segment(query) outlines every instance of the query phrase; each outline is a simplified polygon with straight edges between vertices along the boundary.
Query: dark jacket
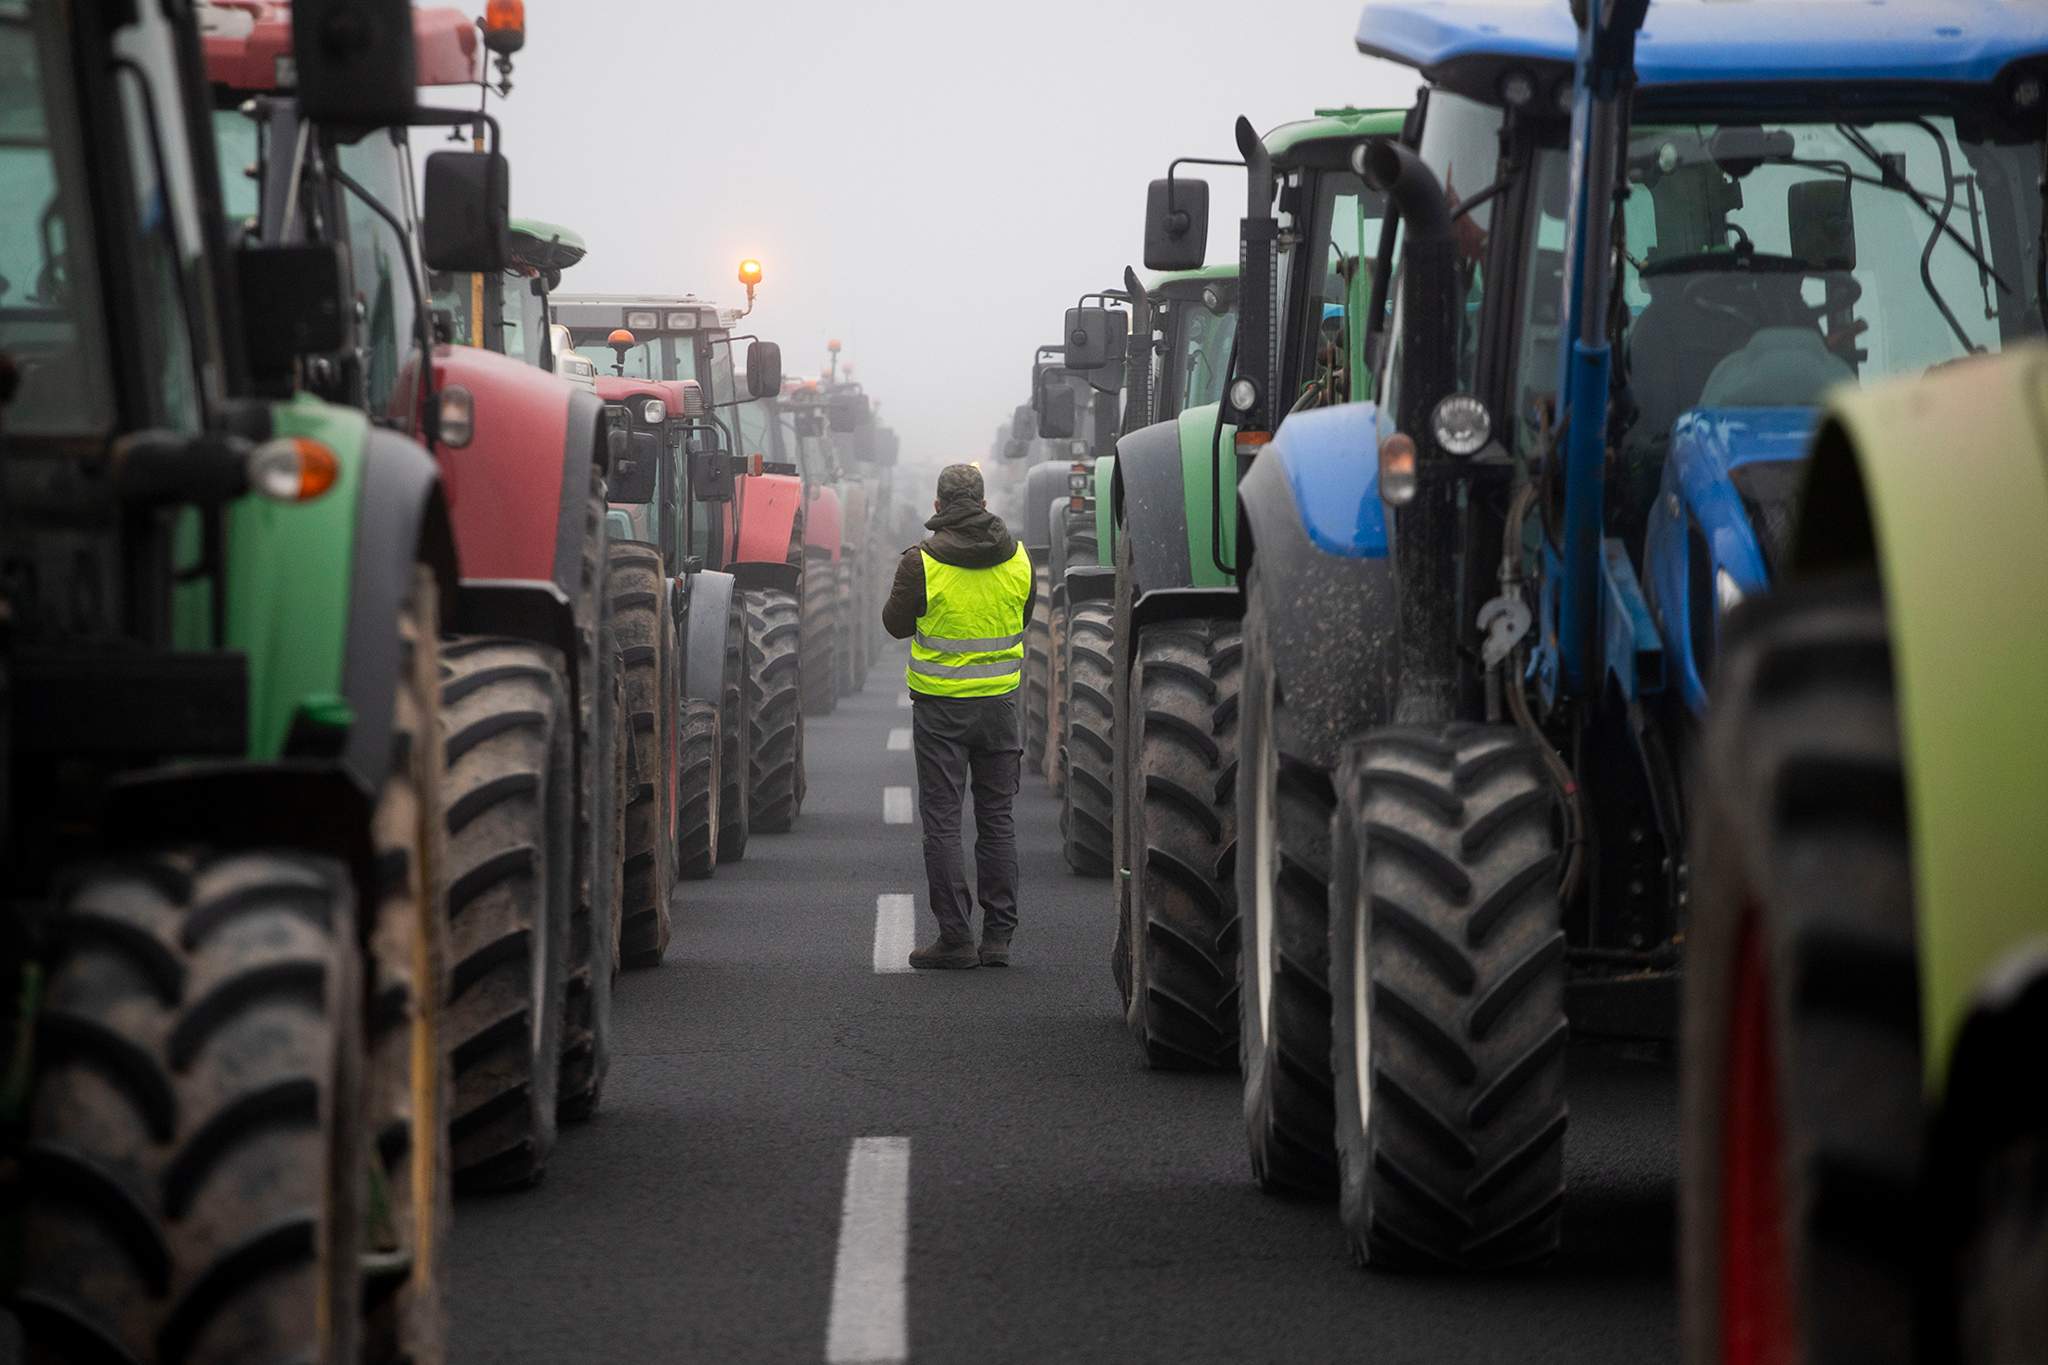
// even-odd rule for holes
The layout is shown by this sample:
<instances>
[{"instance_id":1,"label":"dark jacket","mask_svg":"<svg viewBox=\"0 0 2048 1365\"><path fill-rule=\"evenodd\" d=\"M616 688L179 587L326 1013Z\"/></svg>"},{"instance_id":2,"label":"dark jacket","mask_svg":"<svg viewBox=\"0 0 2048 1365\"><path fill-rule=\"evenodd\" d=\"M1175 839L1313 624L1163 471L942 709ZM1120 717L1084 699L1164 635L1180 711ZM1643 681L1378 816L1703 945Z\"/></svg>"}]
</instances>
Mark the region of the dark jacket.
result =
<instances>
[{"instance_id":1,"label":"dark jacket","mask_svg":"<svg viewBox=\"0 0 2048 1365\"><path fill-rule=\"evenodd\" d=\"M931 517L924 525L934 534L903 552L881 617L885 629L895 639L909 638L915 631L917 619L928 609L922 551L948 565L966 568L990 568L1004 563L1014 555L1018 544L1001 519L979 504L952 505ZM1024 617L1028 622L1035 604L1035 577L1024 606Z\"/></svg>"}]
</instances>

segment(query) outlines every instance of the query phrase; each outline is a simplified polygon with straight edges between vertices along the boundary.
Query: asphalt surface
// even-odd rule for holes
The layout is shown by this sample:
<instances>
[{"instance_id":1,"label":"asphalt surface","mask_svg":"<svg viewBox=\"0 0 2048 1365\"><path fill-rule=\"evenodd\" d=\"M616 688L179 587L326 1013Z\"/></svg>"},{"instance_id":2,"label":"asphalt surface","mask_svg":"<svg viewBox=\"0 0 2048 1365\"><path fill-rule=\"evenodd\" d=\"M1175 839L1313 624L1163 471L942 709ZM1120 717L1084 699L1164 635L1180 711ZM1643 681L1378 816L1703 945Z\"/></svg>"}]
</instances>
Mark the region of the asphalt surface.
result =
<instances>
[{"instance_id":1,"label":"asphalt surface","mask_svg":"<svg viewBox=\"0 0 2048 1365\"><path fill-rule=\"evenodd\" d=\"M930 935L915 826L885 825L883 787L912 783L911 754L887 750L888 731L906 725L899 657L890 653L834 715L808 721L809 796L794 834L754 838L744 861L682 888L666 963L622 978L615 1000L619 1046L598 1117L564 1133L545 1181L531 1191L460 1202L454 1231L451 1339L456 1362L826 1361L849 1148L861 1137L909 1140L905 1334L910 1361L1491 1361L1652 1362L1674 1359L1675 1075L1670 1066L1574 1052L1566 1248L1547 1268L1513 1277L1462 1280L1369 1274L1352 1265L1330 1207L1267 1198L1249 1181L1235 1077L1147 1073L1122 1026L1107 959L1112 930L1105 882L1071 876L1058 854L1056 798L1029 774L1017 808L1023 874L1022 921L1009 971L877 974L872 965L878 894L915 892L920 941Z\"/></svg>"}]
</instances>

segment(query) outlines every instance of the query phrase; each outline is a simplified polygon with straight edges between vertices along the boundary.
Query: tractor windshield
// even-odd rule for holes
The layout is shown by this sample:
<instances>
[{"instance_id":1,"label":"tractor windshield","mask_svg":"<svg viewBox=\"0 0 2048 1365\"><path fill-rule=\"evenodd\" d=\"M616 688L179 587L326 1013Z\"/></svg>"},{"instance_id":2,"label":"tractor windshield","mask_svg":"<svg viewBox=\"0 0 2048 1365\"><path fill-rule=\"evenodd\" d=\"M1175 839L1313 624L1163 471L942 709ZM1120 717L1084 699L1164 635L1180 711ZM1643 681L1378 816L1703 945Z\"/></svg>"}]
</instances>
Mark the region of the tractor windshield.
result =
<instances>
[{"instance_id":1,"label":"tractor windshield","mask_svg":"<svg viewBox=\"0 0 2048 1365\"><path fill-rule=\"evenodd\" d=\"M1325 172L1314 178L1314 214L1307 224L1309 297L1303 306L1281 311L1301 333L1285 339L1298 408L1350 401L1353 362L1363 357L1353 354L1352 333L1362 329L1371 271L1359 265L1364 256L1377 251L1386 197L1368 192L1354 173ZM1349 321L1355 311L1360 316L1357 329Z\"/></svg>"},{"instance_id":2,"label":"tractor windshield","mask_svg":"<svg viewBox=\"0 0 2048 1365\"><path fill-rule=\"evenodd\" d=\"M104 430L113 413L106 350L99 320L92 223L84 180L87 155L66 68L60 60L43 66L43 58L64 52L58 7L0 2L0 354L18 374L19 386L1 419L11 434L71 435Z\"/></svg>"},{"instance_id":3,"label":"tractor windshield","mask_svg":"<svg viewBox=\"0 0 2048 1365\"><path fill-rule=\"evenodd\" d=\"M1229 359L1237 328L1237 281L1225 278L1206 282L1197 290L1177 291L1166 300L1167 355L1165 359L1165 399L1169 413L1219 402L1226 384Z\"/></svg>"},{"instance_id":4,"label":"tractor windshield","mask_svg":"<svg viewBox=\"0 0 2048 1365\"><path fill-rule=\"evenodd\" d=\"M691 334L642 336L622 353L608 343L611 328L573 328L571 332L575 353L593 362L599 375L619 375L623 364L623 377L674 380L697 379L695 355Z\"/></svg>"}]
</instances>

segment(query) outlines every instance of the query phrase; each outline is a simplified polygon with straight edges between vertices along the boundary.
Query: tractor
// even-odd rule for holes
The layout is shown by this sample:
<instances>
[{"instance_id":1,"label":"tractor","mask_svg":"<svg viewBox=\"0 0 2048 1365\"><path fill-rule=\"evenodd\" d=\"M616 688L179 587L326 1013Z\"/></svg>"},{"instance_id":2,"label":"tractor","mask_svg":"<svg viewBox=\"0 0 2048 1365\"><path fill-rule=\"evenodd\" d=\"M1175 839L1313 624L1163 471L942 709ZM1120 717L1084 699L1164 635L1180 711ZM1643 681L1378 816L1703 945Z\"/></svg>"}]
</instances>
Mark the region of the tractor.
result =
<instances>
[{"instance_id":1,"label":"tractor","mask_svg":"<svg viewBox=\"0 0 2048 1365\"><path fill-rule=\"evenodd\" d=\"M791 380L771 408L756 408L740 417L741 453L762 453L766 467L800 475L804 490L804 589L801 614L801 652L804 659L803 704L806 715L827 715L835 708L846 660L850 658L850 611L847 588L851 564L847 511L861 491L848 478L835 443L828 438L827 402L816 381Z\"/></svg>"},{"instance_id":2,"label":"tractor","mask_svg":"<svg viewBox=\"0 0 2048 1365\"><path fill-rule=\"evenodd\" d=\"M1073 871L1106 878L1112 872L1115 804L1114 647L1115 549L1115 447L1070 469L1067 537L1055 594L1062 619L1060 686L1056 701L1063 854ZM1127 270L1122 298L1129 306L1124 398L1117 438L1178 417L1184 409L1219 403L1235 327L1235 268L1222 266L1153 275L1148 281Z\"/></svg>"},{"instance_id":3,"label":"tractor","mask_svg":"<svg viewBox=\"0 0 2048 1365\"><path fill-rule=\"evenodd\" d=\"M598 1106L610 1055L610 986L622 882L618 844L627 735L605 580L604 478L608 453L603 406L595 394L504 354L436 341L426 270L497 278L510 268L507 162L498 150L436 151L424 163L426 191L480 208L428 219L417 211L410 129L497 128L480 112L408 107L381 121L320 119L287 87L293 8L266 0L212 0L201 7L206 67L214 92L213 132L229 219L245 245L318 247L349 262L333 297L290 296L292 309L361 316L354 336L339 350L280 342L250 355L251 379L266 394L301 388L422 439L438 463L462 585L441 625L442 717L449 738L443 821L449 845L450 992L446 1013L455 1092L450 1125L458 1184L469 1189L527 1186L543 1174L559 1118L583 1119ZM454 8L413 11L416 86L478 88L487 50L503 56L523 42L516 6L499 6L484 29ZM279 296L292 281L263 282Z\"/></svg>"},{"instance_id":4,"label":"tractor","mask_svg":"<svg viewBox=\"0 0 2048 1365\"><path fill-rule=\"evenodd\" d=\"M1195 335L1161 383L1162 398L1180 397L1179 413L1120 439L1111 498L1117 522L1112 612L1116 808L1112 850L1118 918L1112 961L1129 1025L1149 1065L1230 1068L1240 1061L1238 882L1248 865L1237 848L1241 693L1247 649L1240 625L1246 599L1231 490L1254 473L1279 417L1349 397L1353 357L1334 354L1332 328L1371 317L1369 281L1360 282L1361 238L1375 235L1386 196L1363 185L1344 162L1361 135L1399 127L1399 115L1341 109L1277 128L1263 139L1239 119L1237 144L1247 183L1233 328L1221 327L1222 290L1214 307L1172 309ZM1144 264L1153 271L1196 271L1204 265L1208 186L1170 172L1149 188ZM1188 407L1192 395L1214 391L1222 378L1220 401ZM1305 592L1294 599L1312 616L1316 601ZM1228 344L1220 366L1210 349Z\"/></svg>"},{"instance_id":5,"label":"tractor","mask_svg":"<svg viewBox=\"0 0 2048 1365\"><path fill-rule=\"evenodd\" d=\"M1415 67L1429 83L1398 134L1358 142L1349 167L1390 203L1374 259L1368 326L1349 348L1377 362L1376 400L1293 413L1240 491L1245 567L1351 629L1290 634L1281 602L1247 595L1246 614L1269 638L1272 681L1245 706L1248 730L1272 722L1244 764L1239 863L1271 870L1270 922L1246 925L1246 1019L1300 1103L1247 1108L1255 1171L1266 1186L1336 1194L1353 1255L1373 1267L1474 1270L1533 1262L1558 1246L1563 1205L1567 1042L1663 1047L1673 1041L1692 894L1686 776L1727 612L1764 593L1783 564L1804 454L1826 388L1945 363L2040 331L2034 288L2042 116L2020 97L2048 22L1991 5L1969 6L1969 42L1954 42L1955 6L1895 9L1881 28L1844 32L1814 6L1745 12L1740 45L1723 10L1628 1L1549 12L1386 2L1364 10L1360 50ZM1310 792L1328 772L1326 863L1316 864ZM1317 1009L1327 1009L1327 1053L1315 1053ZM1254 501L1260 469L1279 494Z\"/></svg>"},{"instance_id":6,"label":"tractor","mask_svg":"<svg viewBox=\"0 0 2048 1365\"><path fill-rule=\"evenodd\" d=\"M0 12L0 59L12 108L0 172L13 191L0 218L0 594L3 598L5 935L9 1202L8 1297L31 1359L441 1361L443 1249L449 1215L447 921L442 635L467 609L441 477L428 450L354 407L258 381L282 352L349 353L354 316L336 307L348 267L332 244L229 243L198 29L189 8L76 6L36 1ZM408 5L311 0L300 9L296 69L313 117L363 127L413 115ZM436 214L488 216L487 202L439 167L423 196ZM496 269L487 243L444 250L452 268ZM565 702L552 671L528 689L563 724Z\"/></svg>"},{"instance_id":7,"label":"tractor","mask_svg":"<svg viewBox=\"0 0 2048 1365\"><path fill-rule=\"evenodd\" d=\"M744 626L739 672L745 687L721 708L721 770L736 773L745 764L745 816L732 809L738 782L725 783L720 815L721 832L782 833L791 829L804 797L801 625L805 575L804 488L796 470L738 457L739 444L724 412L756 399L777 395L781 384L779 352L770 343L750 342L745 397L740 396L733 357L734 327L744 315L695 296L620 295L557 295L550 301L553 321L566 328L573 350L615 378L698 383L708 410L681 465L688 508L682 554L732 577ZM748 288L760 283L757 264Z\"/></svg>"},{"instance_id":8,"label":"tractor","mask_svg":"<svg viewBox=\"0 0 2048 1365\"><path fill-rule=\"evenodd\" d=\"M1697 774L1683 1026L1681 1206L1682 1336L1688 1361L1812 1360L1988 1362L2039 1359L2048 1348L2042 1289L2048 1251L2048 1101L2035 1081L2048 1037L2048 751L2030 682L2048 670L2039 603L2018 585L2048 583L2048 449L2039 420L2048 399L2048 349L2030 345L1860 390L1839 389L1824 414L1771 593L1727 616ZM1989 262L2029 296L2004 300L2012 325L1978 334L1990 351L2042 316L2038 188L2019 171L2037 161L2039 146L2013 160L2007 224L1990 235ZM1988 48L1971 97L2017 149L2042 136L2040 30L2032 25Z\"/></svg>"}]
</instances>

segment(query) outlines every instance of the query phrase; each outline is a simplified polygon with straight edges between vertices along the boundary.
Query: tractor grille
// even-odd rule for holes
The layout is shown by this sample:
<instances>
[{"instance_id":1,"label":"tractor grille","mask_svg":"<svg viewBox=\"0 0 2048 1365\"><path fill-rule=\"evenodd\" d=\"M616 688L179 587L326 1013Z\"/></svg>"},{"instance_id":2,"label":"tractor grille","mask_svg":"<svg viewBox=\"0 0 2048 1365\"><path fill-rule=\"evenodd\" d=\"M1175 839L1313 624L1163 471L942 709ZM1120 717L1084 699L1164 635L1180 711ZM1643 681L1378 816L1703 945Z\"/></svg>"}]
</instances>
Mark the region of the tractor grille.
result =
<instances>
[{"instance_id":1,"label":"tractor grille","mask_svg":"<svg viewBox=\"0 0 2048 1365\"><path fill-rule=\"evenodd\" d=\"M1734 467L1729 476L1743 502L1769 572L1774 581L1781 575L1783 563L1790 550L1805 470L1805 460L1754 461Z\"/></svg>"}]
</instances>

